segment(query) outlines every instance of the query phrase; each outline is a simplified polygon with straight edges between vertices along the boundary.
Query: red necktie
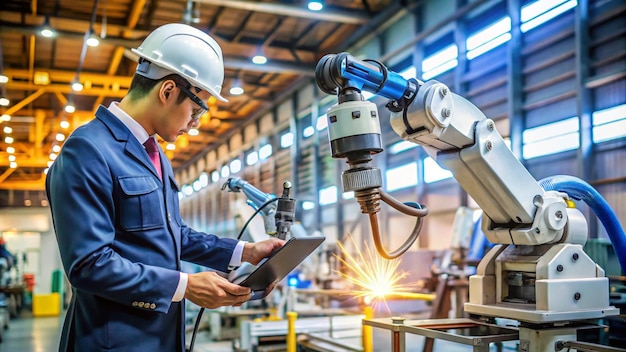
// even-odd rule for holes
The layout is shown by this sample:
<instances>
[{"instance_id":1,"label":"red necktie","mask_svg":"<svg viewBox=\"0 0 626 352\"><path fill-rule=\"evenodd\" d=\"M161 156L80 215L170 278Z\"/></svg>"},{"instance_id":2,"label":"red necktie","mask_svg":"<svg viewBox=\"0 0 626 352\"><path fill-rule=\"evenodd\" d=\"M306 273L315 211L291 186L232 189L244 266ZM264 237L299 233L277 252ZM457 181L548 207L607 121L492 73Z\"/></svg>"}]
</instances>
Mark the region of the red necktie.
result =
<instances>
[{"instance_id":1,"label":"red necktie","mask_svg":"<svg viewBox=\"0 0 626 352\"><path fill-rule=\"evenodd\" d=\"M151 137L149 137L147 141L143 144L152 162L156 169L160 179L161 177L162 179L162 173L159 152L155 138Z\"/></svg>"}]
</instances>

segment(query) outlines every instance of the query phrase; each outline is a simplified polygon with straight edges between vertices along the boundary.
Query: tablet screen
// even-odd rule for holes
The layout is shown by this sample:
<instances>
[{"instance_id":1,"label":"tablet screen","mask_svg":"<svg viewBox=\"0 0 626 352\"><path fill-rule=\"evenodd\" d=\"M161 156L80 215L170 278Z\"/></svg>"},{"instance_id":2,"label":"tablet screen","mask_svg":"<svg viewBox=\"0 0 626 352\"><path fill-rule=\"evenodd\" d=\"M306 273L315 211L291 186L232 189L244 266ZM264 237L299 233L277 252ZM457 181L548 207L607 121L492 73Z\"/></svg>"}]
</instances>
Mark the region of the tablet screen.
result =
<instances>
[{"instance_id":1,"label":"tablet screen","mask_svg":"<svg viewBox=\"0 0 626 352\"><path fill-rule=\"evenodd\" d=\"M289 240L266 260L259 265L252 273L241 281L239 285L250 288L254 293L252 299L259 299L265 297L271 290L274 286L284 278L313 252L326 238L322 236L314 237L293 237Z\"/></svg>"}]
</instances>

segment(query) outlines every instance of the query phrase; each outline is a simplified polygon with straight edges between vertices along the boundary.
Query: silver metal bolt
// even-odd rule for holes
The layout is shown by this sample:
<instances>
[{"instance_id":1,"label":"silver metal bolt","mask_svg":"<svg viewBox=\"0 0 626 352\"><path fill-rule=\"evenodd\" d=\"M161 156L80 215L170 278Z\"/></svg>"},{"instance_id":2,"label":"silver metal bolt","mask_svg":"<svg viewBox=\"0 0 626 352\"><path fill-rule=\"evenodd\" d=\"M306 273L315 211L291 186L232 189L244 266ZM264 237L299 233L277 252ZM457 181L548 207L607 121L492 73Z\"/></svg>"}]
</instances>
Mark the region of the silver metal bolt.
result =
<instances>
[{"instance_id":1,"label":"silver metal bolt","mask_svg":"<svg viewBox=\"0 0 626 352\"><path fill-rule=\"evenodd\" d=\"M400 325L404 324L405 318L399 317L392 317L392 324L396 324Z\"/></svg>"},{"instance_id":2,"label":"silver metal bolt","mask_svg":"<svg viewBox=\"0 0 626 352\"><path fill-rule=\"evenodd\" d=\"M440 94L443 96L447 95L449 91L448 92L448 88L445 86L443 86L440 90Z\"/></svg>"},{"instance_id":3,"label":"silver metal bolt","mask_svg":"<svg viewBox=\"0 0 626 352\"><path fill-rule=\"evenodd\" d=\"M555 213L556 218L560 220L563 219L563 215L562 210L561 212L560 210Z\"/></svg>"},{"instance_id":4,"label":"silver metal bolt","mask_svg":"<svg viewBox=\"0 0 626 352\"><path fill-rule=\"evenodd\" d=\"M446 118L451 116L451 110L448 108L443 108L442 111L442 115L445 119Z\"/></svg>"},{"instance_id":5,"label":"silver metal bolt","mask_svg":"<svg viewBox=\"0 0 626 352\"><path fill-rule=\"evenodd\" d=\"M494 127L494 123L491 121L490 121L487 126L487 128L491 131L493 131L495 126Z\"/></svg>"},{"instance_id":6,"label":"silver metal bolt","mask_svg":"<svg viewBox=\"0 0 626 352\"><path fill-rule=\"evenodd\" d=\"M493 145L491 141L489 140L487 140L486 143L486 147L487 151L490 151L493 147Z\"/></svg>"}]
</instances>

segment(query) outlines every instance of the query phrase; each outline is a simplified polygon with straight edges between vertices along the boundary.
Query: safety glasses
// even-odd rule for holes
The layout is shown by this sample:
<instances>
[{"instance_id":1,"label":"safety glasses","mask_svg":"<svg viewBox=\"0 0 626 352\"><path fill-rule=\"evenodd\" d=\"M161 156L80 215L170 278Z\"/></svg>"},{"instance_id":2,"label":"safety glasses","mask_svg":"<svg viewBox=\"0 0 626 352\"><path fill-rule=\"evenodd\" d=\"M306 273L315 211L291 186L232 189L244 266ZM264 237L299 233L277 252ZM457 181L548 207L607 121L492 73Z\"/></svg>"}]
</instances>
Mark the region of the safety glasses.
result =
<instances>
[{"instance_id":1,"label":"safety glasses","mask_svg":"<svg viewBox=\"0 0 626 352\"><path fill-rule=\"evenodd\" d=\"M200 118L208 109L206 103L201 100L198 96L192 93L189 89L178 83L176 83L177 87L189 98L197 105L201 108L198 109L194 109L191 115L192 119L196 120Z\"/></svg>"}]
</instances>

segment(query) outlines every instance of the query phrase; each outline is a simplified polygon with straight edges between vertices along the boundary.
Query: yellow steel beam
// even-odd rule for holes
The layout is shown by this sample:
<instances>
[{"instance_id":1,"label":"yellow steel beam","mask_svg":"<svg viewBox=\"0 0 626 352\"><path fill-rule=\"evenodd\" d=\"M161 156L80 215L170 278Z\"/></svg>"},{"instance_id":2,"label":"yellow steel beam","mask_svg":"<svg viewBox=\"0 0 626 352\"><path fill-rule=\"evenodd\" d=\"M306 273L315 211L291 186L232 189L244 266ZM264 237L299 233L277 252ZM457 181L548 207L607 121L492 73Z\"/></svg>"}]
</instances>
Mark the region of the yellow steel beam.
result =
<instances>
[{"instance_id":1,"label":"yellow steel beam","mask_svg":"<svg viewBox=\"0 0 626 352\"><path fill-rule=\"evenodd\" d=\"M128 17L128 21L127 24L128 30L133 30L137 24L139 19L140 19L141 14L146 2L146 0L136 0L133 2L133 6Z\"/></svg>"},{"instance_id":2,"label":"yellow steel beam","mask_svg":"<svg viewBox=\"0 0 626 352\"><path fill-rule=\"evenodd\" d=\"M46 157L42 156L33 157L22 159L18 157L16 161L18 166L18 167L33 168L44 168L48 167L48 161L50 161L47 155ZM0 167L9 167L10 163L8 159L3 157L4 158L0 158Z\"/></svg>"},{"instance_id":3,"label":"yellow steel beam","mask_svg":"<svg viewBox=\"0 0 626 352\"><path fill-rule=\"evenodd\" d=\"M0 185L5 180L17 169L12 168L8 168L10 169L5 170L5 172L1 175L0 176Z\"/></svg>"},{"instance_id":4,"label":"yellow steel beam","mask_svg":"<svg viewBox=\"0 0 626 352\"><path fill-rule=\"evenodd\" d=\"M55 93L55 94L60 93L79 95L97 96L102 95L112 97L123 97L128 89L124 88L115 89L115 87L107 88L93 87L89 88L85 87L81 92L73 92L69 84L65 85L55 84L57 85L49 85L42 88L44 92ZM7 88L15 90L24 90L28 91L42 87L33 84L17 82L7 83ZM4 112L10 115L20 109L10 109L12 113Z\"/></svg>"},{"instance_id":5,"label":"yellow steel beam","mask_svg":"<svg viewBox=\"0 0 626 352\"><path fill-rule=\"evenodd\" d=\"M9 190L32 191L41 191L45 190L45 176L42 172L42 177L38 180L33 180L11 181L5 181L0 184L0 189Z\"/></svg>"},{"instance_id":6,"label":"yellow steel beam","mask_svg":"<svg viewBox=\"0 0 626 352\"><path fill-rule=\"evenodd\" d=\"M113 76L106 74L91 73L87 72L82 72L80 76L82 80L89 81L91 82L92 86L110 86L117 85L121 88L126 88L130 86L132 77L128 76ZM11 84L18 84L26 81L30 82L33 75L28 70L18 69L5 69L4 73L9 79L7 86L8 89ZM75 78L76 72L74 71L52 70L40 70L48 73L51 84L60 83L67 83L69 87ZM41 85L37 85L37 87L42 87Z\"/></svg>"},{"instance_id":7,"label":"yellow steel beam","mask_svg":"<svg viewBox=\"0 0 626 352\"><path fill-rule=\"evenodd\" d=\"M34 92L34 93L15 104L4 112L4 114L11 115L20 110L28 104L30 103L46 92L46 88L37 87L38 90Z\"/></svg>"}]
</instances>

